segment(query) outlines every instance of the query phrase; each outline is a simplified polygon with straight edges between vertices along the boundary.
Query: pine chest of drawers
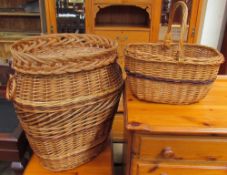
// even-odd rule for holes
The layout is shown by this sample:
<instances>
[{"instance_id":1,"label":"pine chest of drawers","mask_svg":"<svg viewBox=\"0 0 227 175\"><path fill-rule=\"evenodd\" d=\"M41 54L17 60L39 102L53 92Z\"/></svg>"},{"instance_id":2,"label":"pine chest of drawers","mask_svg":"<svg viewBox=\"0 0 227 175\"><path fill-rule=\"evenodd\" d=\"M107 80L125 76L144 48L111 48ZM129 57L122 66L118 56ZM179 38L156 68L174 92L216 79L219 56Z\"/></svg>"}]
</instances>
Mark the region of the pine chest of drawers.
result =
<instances>
[{"instance_id":1,"label":"pine chest of drawers","mask_svg":"<svg viewBox=\"0 0 227 175\"><path fill-rule=\"evenodd\" d=\"M127 162L126 171L127 175L227 175L227 77L218 77L207 97L200 102L190 105L171 105L150 103L137 100L131 93L126 79L124 95L124 107L125 125L127 137L126 153L125 157Z\"/></svg>"}]
</instances>

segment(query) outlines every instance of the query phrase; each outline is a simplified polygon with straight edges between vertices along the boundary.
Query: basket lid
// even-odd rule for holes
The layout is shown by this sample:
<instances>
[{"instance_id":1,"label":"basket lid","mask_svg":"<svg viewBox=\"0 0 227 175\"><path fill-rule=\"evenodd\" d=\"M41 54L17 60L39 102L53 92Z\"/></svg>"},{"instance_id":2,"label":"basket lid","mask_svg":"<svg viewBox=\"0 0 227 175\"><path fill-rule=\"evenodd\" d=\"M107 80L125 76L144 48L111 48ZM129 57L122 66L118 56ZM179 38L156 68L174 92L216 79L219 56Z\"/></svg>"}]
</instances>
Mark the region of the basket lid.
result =
<instances>
[{"instance_id":1,"label":"basket lid","mask_svg":"<svg viewBox=\"0 0 227 175\"><path fill-rule=\"evenodd\" d=\"M68 72L78 72L84 70L90 70L107 65L112 63L116 60L117 54L117 43L104 37L99 36L90 34L48 34L50 35L45 35L28 38L19 41L15 43L11 46L11 51L13 58L13 63L12 65L15 70L22 73L33 74L60 74Z\"/></svg>"}]
</instances>

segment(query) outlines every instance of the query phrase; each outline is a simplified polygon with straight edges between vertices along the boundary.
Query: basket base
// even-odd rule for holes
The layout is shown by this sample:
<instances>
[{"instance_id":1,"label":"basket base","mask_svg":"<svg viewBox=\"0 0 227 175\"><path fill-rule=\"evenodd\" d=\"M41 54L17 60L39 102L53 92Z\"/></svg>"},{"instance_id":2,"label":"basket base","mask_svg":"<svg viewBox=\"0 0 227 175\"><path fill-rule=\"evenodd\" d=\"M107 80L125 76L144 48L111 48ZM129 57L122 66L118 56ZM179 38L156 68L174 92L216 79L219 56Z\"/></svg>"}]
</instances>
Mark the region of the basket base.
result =
<instances>
[{"instance_id":1,"label":"basket base","mask_svg":"<svg viewBox=\"0 0 227 175\"><path fill-rule=\"evenodd\" d=\"M56 172L68 170L76 168L84 164L89 162L99 155L106 147L107 144L109 139L106 139L104 142L94 147L79 154L74 155L67 157L63 159L59 159L55 160L44 159L38 156L39 159L42 166L46 169L50 171Z\"/></svg>"},{"instance_id":2,"label":"basket base","mask_svg":"<svg viewBox=\"0 0 227 175\"><path fill-rule=\"evenodd\" d=\"M206 85L197 85L186 83L175 83L155 81L142 79L128 76L129 85L133 95L140 100L149 102L158 103L177 105L181 104L182 105L192 104L198 102L205 97L208 93L212 86L212 84Z\"/></svg>"}]
</instances>

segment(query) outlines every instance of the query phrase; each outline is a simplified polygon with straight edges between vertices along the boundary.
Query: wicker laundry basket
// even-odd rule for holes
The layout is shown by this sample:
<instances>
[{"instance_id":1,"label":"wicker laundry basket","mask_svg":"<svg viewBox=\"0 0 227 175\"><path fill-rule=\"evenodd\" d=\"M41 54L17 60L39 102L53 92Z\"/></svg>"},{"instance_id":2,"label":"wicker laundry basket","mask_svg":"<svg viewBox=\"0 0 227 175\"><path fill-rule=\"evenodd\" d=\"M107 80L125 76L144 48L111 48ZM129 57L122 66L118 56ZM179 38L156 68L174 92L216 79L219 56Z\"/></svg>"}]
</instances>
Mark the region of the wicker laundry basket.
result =
<instances>
[{"instance_id":1,"label":"wicker laundry basket","mask_svg":"<svg viewBox=\"0 0 227 175\"><path fill-rule=\"evenodd\" d=\"M117 109L123 83L120 66L116 63L117 51L117 44L114 42L105 38L94 35L82 34L56 34L30 38L14 43L11 49L13 57L13 67L16 73L9 78L7 89L7 98L13 101L20 123L25 131L30 144L34 152L40 159L43 166L52 171L59 171L73 168L91 160L103 150L108 139L114 115Z\"/></svg>"},{"instance_id":2,"label":"wicker laundry basket","mask_svg":"<svg viewBox=\"0 0 227 175\"><path fill-rule=\"evenodd\" d=\"M187 23L188 10L186 4L180 0L175 5L171 14L168 26L168 29L164 43L138 43L128 45L125 50L125 69L128 76L127 78L129 82L132 93L139 99L152 102L174 104L188 104L196 102L205 97L210 89L212 84L216 79L220 64L222 63L224 59L222 54L221 54L216 50L212 48L200 45L190 44L183 44ZM175 11L181 6L183 14L181 29L180 39L179 43L171 43L171 28Z\"/></svg>"}]
</instances>

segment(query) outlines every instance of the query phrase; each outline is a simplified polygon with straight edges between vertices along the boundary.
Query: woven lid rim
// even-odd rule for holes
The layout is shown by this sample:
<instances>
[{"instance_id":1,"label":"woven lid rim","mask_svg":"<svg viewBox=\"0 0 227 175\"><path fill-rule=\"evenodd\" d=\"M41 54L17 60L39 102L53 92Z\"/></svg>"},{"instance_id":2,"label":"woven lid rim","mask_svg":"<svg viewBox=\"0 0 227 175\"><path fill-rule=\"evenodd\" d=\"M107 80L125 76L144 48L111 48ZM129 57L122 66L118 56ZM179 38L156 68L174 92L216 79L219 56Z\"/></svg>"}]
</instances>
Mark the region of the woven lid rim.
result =
<instances>
[{"instance_id":1,"label":"woven lid rim","mask_svg":"<svg viewBox=\"0 0 227 175\"><path fill-rule=\"evenodd\" d=\"M118 44L115 40L111 40L105 37L93 34L78 34L74 33L76 34L68 33L59 33L61 34L57 33L59 34L46 34L37 36L33 36L25 38L22 39L17 41L10 46L10 50L11 52L14 51L19 53L23 53L30 54L30 52L22 52L15 49L14 48L15 46L19 44L27 41L31 41L35 39L46 38L53 37L53 38L57 36L58 37L62 36L62 37L66 35L70 36L71 35L84 36L88 35L86 36L97 37L108 40L113 43L112 47L109 48L102 51L99 50L99 51L92 53L86 54L86 56L94 56L98 54L104 53L106 52L115 50L118 46ZM81 54L77 54L80 56L81 56Z\"/></svg>"},{"instance_id":2,"label":"woven lid rim","mask_svg":"<svg viewBox=\"0 0 227 175\"><path fill-rule=\"evenodd\" d=\"M63 33L59 34L50 34L39 36L35 36L23 39L14 43L10 48L13 58L13 62L12 67L18 72L30 74L42 74L46 75L51 74L60 74L70 72L77 72L85 70L90 70L113 63L116 59L118 43L115 41L102 36L100 36L93 34L80 34ZM42 55L36 55L33 49L38 49L46 51L48 47L61 47L61 43L63 46L74 42L77 44L72 44L72 49L77 46L78 42L78 48L98 48L101 46L97 51L78 53L74 50L73 52L66 56L61 56L64 50L60 52L60 55L56 54L50 56L45 57L45 52L42 53ZM19 47L21 43L21 49ZM70 44L68 48L70 50ZM32 44L28 43L31 42Z\"/></svg>"},{"instance_id":3,"label":"woven lid rim","mask_svg":"<svg viewBox=\"0 0 227 175\"><path fill-rule=\"evenodd\" d=\"M164 56L160 54L154 54L134 51L130 50L130 47L133 46L145 46L149 45L154 46L158 46L163 47L163 43L131 43L127 45L125 49L125 55L132 58L130 54L135 53L139 57L133 57L135 60L139 60L147 62L157 62L173 63L178 63L180 62L175 59L172 59L175 57L168 56ZM208 49L215 53L216 55L209 58L209 62L207 62L208 58L206 57L202 57L202 56L197 59L195 58L184 56L185 59L184 59L179 63L183 64L187 64L206 65L218 65L224 62L224 58L223 54L218 51L218 50L208 46L196 44L192 44L188 43L186 44L184 44L184 46L204 48L204 49ZM157 58L160 58L161 57L170 58L166 60L155 59ZM172 46L179 45L176 43L172 43L171 42L170 47ZM144 54L146 58L147 57L154 58L152 59L148 59L144 58Z\"/></svg>"}]
</instances>

